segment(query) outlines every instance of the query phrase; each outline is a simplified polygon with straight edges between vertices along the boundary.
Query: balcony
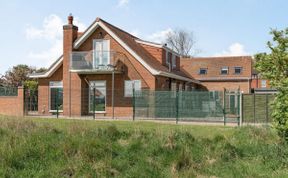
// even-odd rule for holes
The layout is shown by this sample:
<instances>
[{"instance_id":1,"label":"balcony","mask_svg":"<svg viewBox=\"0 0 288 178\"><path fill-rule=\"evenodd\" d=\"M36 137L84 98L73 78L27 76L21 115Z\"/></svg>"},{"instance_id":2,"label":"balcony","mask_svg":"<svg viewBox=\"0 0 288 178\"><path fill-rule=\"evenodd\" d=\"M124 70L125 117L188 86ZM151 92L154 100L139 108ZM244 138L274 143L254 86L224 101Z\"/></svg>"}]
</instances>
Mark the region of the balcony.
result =
<instances>
[{"instance_id":1,"label":"balcony","mask_svg":"<svg viewBox=\"0 0 288 178\"><path fill-rule=\"evenodd\" d=\"M114 72L118 72L119 73L124 72L125 62L127 57L122 53L114 51L97 51L93 50L91 51L85 51L75 52L75 51L71 53L70 64L70 71L72 72L83 73L87 74L88 73L112 73L112 72L114 68Z\"/></svg>"}]
</instances>

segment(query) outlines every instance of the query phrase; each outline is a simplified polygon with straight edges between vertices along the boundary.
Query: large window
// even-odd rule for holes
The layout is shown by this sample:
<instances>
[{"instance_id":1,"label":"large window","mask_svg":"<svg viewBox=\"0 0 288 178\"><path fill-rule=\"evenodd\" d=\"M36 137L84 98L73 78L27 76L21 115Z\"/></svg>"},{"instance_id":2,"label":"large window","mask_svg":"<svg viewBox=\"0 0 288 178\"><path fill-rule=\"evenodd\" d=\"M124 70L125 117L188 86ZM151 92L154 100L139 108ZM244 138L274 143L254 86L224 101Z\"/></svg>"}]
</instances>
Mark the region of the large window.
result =
<instances>
[{"instance_id":1,"label":"large window","mask_svg":"<svg viewBox=\"0 0 288 178\"><path fill-rule=\"evenodd\" d=\"M106 81L90 81L89 98L89 111L92 112L105 112L106 110Z\"/></svg>"},{"instance_id":2,"label":"large window","mask_svg":"<svg viewBox=\"0 0 288 178\"><path fill-rule=\"evenodd\" d=\"M137 91L141 91L141 80L125 80L124 87L125 87L124 92L124 96L127 97L132 97L133 95L133 86L136 92Z\"/></svg>"},{"instance_id":3,"label":"large window","mask_svg":"<svg viewBox=\"0 0 288 178\"><path fill-rule=\"evenodd\" d=\"M49 108L50 112L56 112L57 110L59 111L63 111L63 85L62 81L52 81L49 83L50 99Z\"/></svg>"},{"instance_id":4,"label":"large window","mask_svg":"<svg viewBox=\"0 0 288 178\"><path fill-rule=\"evenodd\" d=\"M95 39L93 42L94 49L94 53L93 66L97 68L101 67L106 66L109 64L110 64L110 41L108 40L99 39Z\"/></svg>"}]
</instances>

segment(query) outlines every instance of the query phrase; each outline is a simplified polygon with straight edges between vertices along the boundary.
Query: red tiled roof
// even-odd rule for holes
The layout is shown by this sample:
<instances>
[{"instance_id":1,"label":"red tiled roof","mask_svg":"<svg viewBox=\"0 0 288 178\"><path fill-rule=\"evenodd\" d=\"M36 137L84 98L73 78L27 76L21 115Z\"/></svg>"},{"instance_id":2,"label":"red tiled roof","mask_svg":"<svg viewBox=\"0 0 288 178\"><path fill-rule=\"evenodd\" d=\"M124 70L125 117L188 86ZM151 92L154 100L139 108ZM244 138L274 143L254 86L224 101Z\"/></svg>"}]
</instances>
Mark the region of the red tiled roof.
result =
<instances>
[{"instance_id":1,"label":"red tiled roof","mask_svg":"<svg viewBox=\"0 0 288 178\"><path fill-rule=\"evenodd\" d=\"M180 71L177 71L173 70L170 72L168 68L164 66L156 59L143 47L138 43L135 41L140 39L139 38L134 36L123 30L99 18L98 20L101 21L123 41L147 63L155 69L160 71L171 73L184 77L194 79L192 78L187 76L184 72Z\"/></svg>"}]
</instances>

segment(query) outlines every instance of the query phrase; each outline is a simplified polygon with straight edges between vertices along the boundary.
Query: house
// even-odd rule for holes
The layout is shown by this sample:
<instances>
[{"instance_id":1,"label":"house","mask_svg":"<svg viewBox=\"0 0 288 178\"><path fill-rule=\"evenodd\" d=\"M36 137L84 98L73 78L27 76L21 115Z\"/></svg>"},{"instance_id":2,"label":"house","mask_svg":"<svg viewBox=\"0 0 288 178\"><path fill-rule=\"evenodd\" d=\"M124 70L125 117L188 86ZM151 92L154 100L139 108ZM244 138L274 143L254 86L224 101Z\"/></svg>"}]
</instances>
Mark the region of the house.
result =
<instances>
[{"instance_id":1,"label":"house","mask_svg":"<svg viewBox=\"0 0 288 178\"><path fill-rule=\"evenodd\" d=\"M195 79L201 82L201 83L207 90L212 91L223 91L224 88L231 91L235 91L239 89L245 93L250 93L251 89L252 65L252 56L229 56L227 57L204 57L182 58L181 60L180 67L183 72L190 77Z\"/></svg>"},{"instance_id":2,"label":"house","mask_svg":"<svg viewBox=\"0 0 288 178\"><path fill-rule=\"evenodd\" d=\"M254 69L253 68L252 73L251 88L251 92L253 93L262 94L266 94L270 93L272 94L277 92L277 90L270 87L270 81L262 77L258 71Z\"/></svg>"},{"instance_id":3,"label":"house","mask_svg":"<svg viewBox=\"0 0 288 178\"><path fill-rule=\"evenodd\" d=\"M142 40L99 18L98 18L83 32L78 32L78 27L73 24L73 15L68 16L68 24L63 26L63 55L58 58L49 68L46 73L35 73L29 77L37 79L39 83L38 92L38 113L44 115L49 115L55 113L58 109L64 116L79 116L88 115L95 110L98 115L109 116L114 115L118 117L131 117L132 113L132 101L133 87L135 91L148 89L151 90L192 90L200 87L200 82L180 70L180 56L175 52L164 45L154 43Z\"/></svg>"}]
</instances>

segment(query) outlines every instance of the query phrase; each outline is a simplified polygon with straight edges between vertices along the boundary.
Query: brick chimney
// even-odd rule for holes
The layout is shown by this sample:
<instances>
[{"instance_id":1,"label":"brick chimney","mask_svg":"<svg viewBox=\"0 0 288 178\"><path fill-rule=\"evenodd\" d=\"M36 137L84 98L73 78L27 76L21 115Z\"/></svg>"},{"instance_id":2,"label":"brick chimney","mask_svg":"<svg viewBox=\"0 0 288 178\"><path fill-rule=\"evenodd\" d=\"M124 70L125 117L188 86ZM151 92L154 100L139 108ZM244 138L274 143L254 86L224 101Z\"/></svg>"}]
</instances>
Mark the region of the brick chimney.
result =
<instances>
[{"instance_id":1,"label":"brick chimney","mask_svg":"<svg viewBox=\"0 0 288 178\"><path fill-rule=\"evenodd\" d=\"M71 13L68 17L68 24L63 26L63 114L67 116L73 115L74 114L71 112L72 108L71 97L73 94L72 90L74 90L73 86L77 85L80 80L80 84L81 83L81 79L77 73L70 73L70 59L73 49L73 44L76 39L77 39L78 27L74 25L73 24L73 17ZM73 83L70 82L73 81ZM81 90L81 85L80 88Z\"/></svg>"}]
</instances>

